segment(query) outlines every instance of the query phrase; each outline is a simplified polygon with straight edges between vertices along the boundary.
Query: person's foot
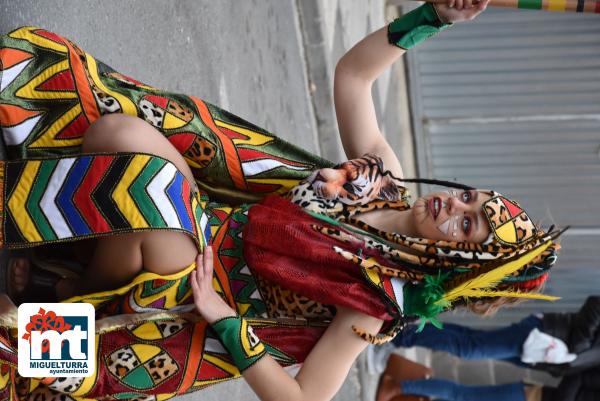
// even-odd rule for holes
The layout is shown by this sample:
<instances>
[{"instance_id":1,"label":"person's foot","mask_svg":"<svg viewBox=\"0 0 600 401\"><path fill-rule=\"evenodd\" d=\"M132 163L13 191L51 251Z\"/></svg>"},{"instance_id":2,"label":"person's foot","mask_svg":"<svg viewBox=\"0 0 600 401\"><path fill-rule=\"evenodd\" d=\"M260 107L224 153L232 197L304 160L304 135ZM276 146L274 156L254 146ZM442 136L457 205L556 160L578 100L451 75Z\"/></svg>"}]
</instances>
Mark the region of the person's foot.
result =
<instances>
[{"instance_id":1,"label":"person's foot","mask_svg":"<svg viewBox=\"0 0 600 401\"><path fill-rule=\"evenodd\" d=\"M376 401L390 401L397 396L401 396L400 384L389 375L383 374L380 378L376 394Z\"/></svg>"},{"instance_id":2,"label":"person's foot","mask_svg":"<svg viewBox=\"0 0 600 401\"><path fill-rule=\"evenodd\" d=\"M409 359L403 357L397 354L390 354L389 358L388 358L386 367L384 371L384 375L388 375L398 382L402 380L409 380L428 379L432 377L433 373L432 369L424 365L422 365Z\"/></svg>"},{"instance_id":3,"label":"person's foot","mask_svg":"<svg viewBox=\"0 0 600 401\"><path fill-rule=\"evenodd\" d=\"M11 279L10 284L13 289L12 296L16 298L21 298L26 288L28 282L29 276L29 272L30 264L28 259L23 257L17 257L10 260L9 265L10 275Z\"/></svg>"},{"instance_id":4,"label":"person's foot","mask_svg":"<svg viewBox=\"0 0 600 401\"><path fill-rule=\"evenodd\" d=\"M407 395L402 393L401 384L396 380L389 375L383 374L380 379L376 395L376 401L427 401L430 399L424 396L414 395Z\"/></svg>"},{"instance_id":5,"label":"person's foot","mask_svg":"<svg viewBox=\"0 0 600 401\"><path fill-rule=\"evenodd\" d=\"M367 367L369 374L376 375L383 373L386 367L387 362L390 355L396 348L394 344L389 342L379 346L369 345L367 349Z\"/></svg>"}]
</instances>

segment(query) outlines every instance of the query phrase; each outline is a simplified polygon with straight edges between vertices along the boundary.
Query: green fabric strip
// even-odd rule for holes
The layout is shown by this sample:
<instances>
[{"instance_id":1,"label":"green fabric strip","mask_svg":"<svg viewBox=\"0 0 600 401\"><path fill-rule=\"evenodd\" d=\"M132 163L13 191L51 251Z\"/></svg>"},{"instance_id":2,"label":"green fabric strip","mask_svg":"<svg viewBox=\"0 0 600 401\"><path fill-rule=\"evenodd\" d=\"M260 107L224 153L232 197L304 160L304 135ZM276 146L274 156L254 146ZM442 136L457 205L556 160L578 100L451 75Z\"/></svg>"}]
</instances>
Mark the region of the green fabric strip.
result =
<instances>
[{"instance_id":1,"label":"green fabric strip","mask_svg":"<svg viewBox=\"0 0 600 401\"><path fill-rule=\"evenodd\" d=\"M39 207L41 199L46 189L46 185L58 161L56 160L48 160L41 163L37 178L33 182L32 189L26 203L26 208L36 226L45 240L55 240L57 238L45 215Z\"/></svg>"},{"instance_id":2,"label":"green fabric strip","mask_svg":"<svg viewBox=\"0 0 600 401\"><path fill-rule=\"evenodd\" d=\"M149 182L164 165L166 161L156 158L152 158L144 168L144 169L129 187L129 192L133 198L141 199L148 198L146 188ZM147 199L144 201L140 201L138 204L140 211L150 226L158 228L166 227L167 226L160 213L151 200Z\"/></svg>"},{"instance_id":3,"label":"green fabric strip","mask_svg":"<svg viewBox=\"0 0 600 401\"><path fill-rule=\"evenodd\" d=\"M223 344L233 359L235 364L241 372L249 368L267 353L265 346L254 333L252 328L241 316L232 316L217 321L212 324L213 330L217 333Z\"/></svg>"},{"instance_id":4,"label":"green fabric strip","mask_svg":"<svg viewBox=\"0 0 600 401\"><path fill-rule=\"evenodd\" d=\"M389 24L388 29L388 39L389 43L404 49L410 49L423 41L437 34L451 25L442 22L436 12L434 6L430 3L426 3L420 7L401 17Z\"/></svg>"},{"instance_id":5,"label":"green fabric strip","mask_svg":"<svg viewBox=\"0 0 600 401\"><path fill-rule=\"evenodd\" d=\"M518 8L523 9L528 9L541 10L542 8L542 0L519 0L518 3Z\"/></svg>"}]
</instances>

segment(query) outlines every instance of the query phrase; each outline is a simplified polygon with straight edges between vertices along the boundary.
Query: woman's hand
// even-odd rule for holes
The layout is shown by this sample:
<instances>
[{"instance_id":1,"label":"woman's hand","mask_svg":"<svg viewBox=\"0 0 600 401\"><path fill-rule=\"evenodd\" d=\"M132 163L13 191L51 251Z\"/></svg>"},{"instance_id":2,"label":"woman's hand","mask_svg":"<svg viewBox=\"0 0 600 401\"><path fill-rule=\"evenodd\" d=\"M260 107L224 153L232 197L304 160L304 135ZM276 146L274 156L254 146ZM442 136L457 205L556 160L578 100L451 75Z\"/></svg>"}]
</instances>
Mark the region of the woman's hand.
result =
<instances>
[{"instance_id":1,"label":"woman's hand","mask_svg":"<svg viewBox=\"0 0 600 401\"><path fill-rule=\"evenodd\" d=\"M444 1L434 3L434 6L442 22L447 23L452 23L470 20L474 19L478 15L485 10L490 0L446 0Z\"/></svg>"},{"instance_id":2,"label":"woman's hand","mask_svg":"<svg viewBox=\"0 0 600 401\"><path fill-rule=\"evenodd\" d=\"M236 316L236 312L220 297L214 289L212 284L213 276L213 254L211 246L206 246L204 252L196 257L196 268L190 275L191 286L193 291L194 302L199 314L203 316L206 321L211 324L220 319L231 316Z\"/></svg>"}]
</instances>

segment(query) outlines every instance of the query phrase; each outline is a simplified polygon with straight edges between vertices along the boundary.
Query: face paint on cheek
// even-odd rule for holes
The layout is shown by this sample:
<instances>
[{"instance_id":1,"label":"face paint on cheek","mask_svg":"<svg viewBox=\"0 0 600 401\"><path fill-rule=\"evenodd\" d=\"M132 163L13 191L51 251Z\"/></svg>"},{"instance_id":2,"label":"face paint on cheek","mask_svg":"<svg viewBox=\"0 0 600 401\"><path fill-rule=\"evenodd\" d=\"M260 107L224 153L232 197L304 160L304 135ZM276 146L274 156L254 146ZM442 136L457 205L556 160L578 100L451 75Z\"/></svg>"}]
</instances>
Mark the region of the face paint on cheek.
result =
<instances>
[{"instance_id":1,"label":"face paint on cheek","mask_svg":"<svg viewBox=\"0 0 600 401\"><path fill-rule=\"evenodd\" d=\"M446 221L441 224L437 226L437 229L445 235L447 235L450 227L450 219L449 217Z\"/></svg>"}]
</instances>

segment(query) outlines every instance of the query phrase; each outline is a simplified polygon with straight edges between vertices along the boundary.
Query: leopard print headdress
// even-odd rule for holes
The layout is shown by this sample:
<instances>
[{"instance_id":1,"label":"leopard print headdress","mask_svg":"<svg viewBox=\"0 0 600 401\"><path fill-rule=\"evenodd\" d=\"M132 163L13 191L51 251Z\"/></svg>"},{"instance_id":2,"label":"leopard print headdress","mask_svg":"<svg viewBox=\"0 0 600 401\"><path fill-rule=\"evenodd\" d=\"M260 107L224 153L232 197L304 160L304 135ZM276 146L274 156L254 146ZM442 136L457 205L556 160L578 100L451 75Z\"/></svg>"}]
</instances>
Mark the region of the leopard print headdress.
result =
<instances>
[{"instance_id":1,"label":"leopard print headdress","mask_svg":"<svg viewBox=\"0 0 600 401\"><path fill-rule=\"evenodd\" d=\"M549 269L555 264L560 246L554 241L561 233L550 228L547 232L536 226L518 203L493 191L486 191L491 197L483 206L483 212L490 226L490 236L482 243L434 240L414 237L379 230L357 219L359 213L378 209L391 208L399 210L408 210L407 193L401 182L413 182L440 185L455 189L475 190L471 187L451 182L422 179L398 179L383 169L381 159L375 156L368 155L339 165L340 169L353 171L359 168L361 181L354 180L352 174L341 174L348 179L342 189L363 188L378 188L361 192L372 194L371 198L359 200L356 195L359 191L351 191L352 198L338 196L324 199L322 195L312 193L314 177L303 182L290 196L290 200L313 212L330 217L327 222L341 227L341 231L324 230L322 226L314 228L343 242L353 245L345 249L335 249L339 254L368 271L404 279L421 292L422 297L441 301L434 305L430 303L418 309L426 311L420 315L427 320L449 307L451 303L473 299L506 296L553 299L528 292L547 279ZM381 182L363 183L365 176L378 178ZM431 289L435 289L437 297L431 297ZM396 185L398 190L391 190L390 185Z\"/></svg>"},{"instance_id":2,"label":"leopard print headdress","mask_svg":"<svg viewBox=\"0 0 600 401\"><path fill-rule=\"evenodd\" d=\"M489 225L491 233L486 243L490 243L494 240L501 244L509 246L519 246L528 242L537 236L538 229L521 206L516 202L494 191L489 191L491 198L483 204L482 208Z\"/></svg>"}]
</instances>

